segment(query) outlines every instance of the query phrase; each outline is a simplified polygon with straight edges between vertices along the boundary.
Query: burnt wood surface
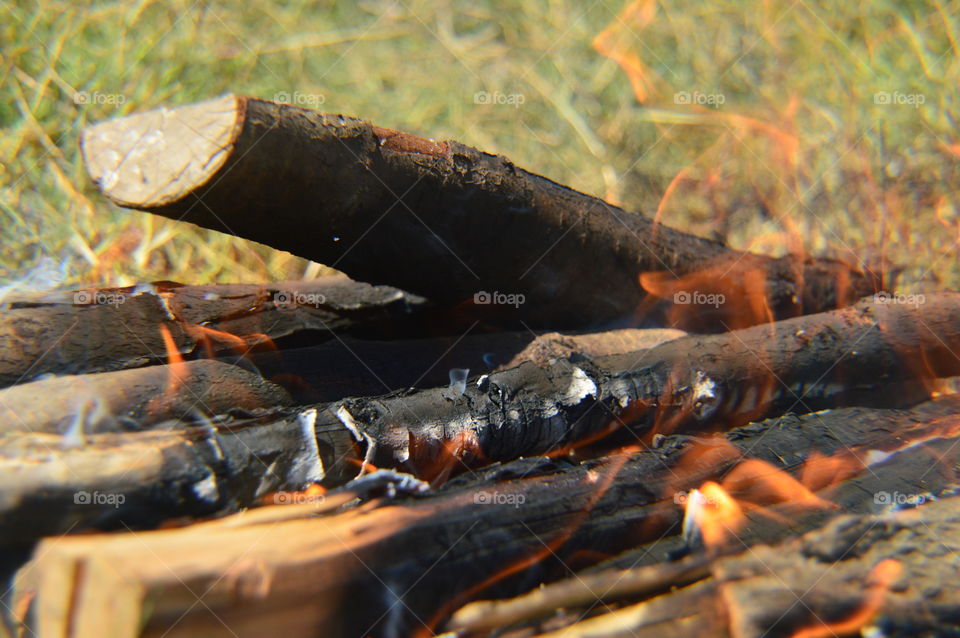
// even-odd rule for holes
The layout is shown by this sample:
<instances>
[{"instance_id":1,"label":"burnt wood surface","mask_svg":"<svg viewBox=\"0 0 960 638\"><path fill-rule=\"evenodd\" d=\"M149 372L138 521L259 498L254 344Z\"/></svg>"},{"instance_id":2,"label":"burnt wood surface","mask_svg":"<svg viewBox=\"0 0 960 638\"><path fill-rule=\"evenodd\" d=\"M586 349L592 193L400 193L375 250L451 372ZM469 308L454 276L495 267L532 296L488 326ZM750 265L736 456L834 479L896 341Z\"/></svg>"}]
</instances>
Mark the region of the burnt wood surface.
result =
<instances>
[{"instance_id":1,"label":"burnt wood surface","mask_svg":"<svg viewBox=\"0 0 960 638\"><path fill-rule=\"evenodd\" d=\"M955 495L928 501L913 509L840 517L817 529L785 542L751 546L750 550L707 563L695 559L673 566L664 564L583 577L589 582L627 589L620 583L637 581L636 590L643 592L643 584L659 585L658 596L622 608L609 596L610 606L597 602L597 592L589 600L584 592L574 601L579 607L566 613L567 626L541 632L544 623L529 617L522 618L527 630L512 635L549 637L624 636L655 638L666 635L692 635L722 638L821 638L875 632L893 638L954 635L960 622L960 580L955 558L960 545L960 499ZM556 592L535 592L507 603L485 602L461 617L471 621L474 613L489 610L496 614L535 611L543 618L547 607L542 599L576 589L575 579L552 586ZM696 583L690 586L689 572L694 571ZM591 618L582 621L583 614L598 613ZM485 635L476 631L467 635Z\"/></svg>"},{"instance_id":2,"label":"burnt wood surface","mask_svg":"<svg viewBox=\"0 0 960 638\"><path fill-rule=\"evenodd\" d=\"M120 206L145 210L252 240L333 266L360 280L397 286L444 304L473 303L476 294L523 295L522 303L478 304L471 311L498 321L584 329L617 322L670 323L682 328L717 331L845 306L879 288L880 280L838 261L794 256L776 259L740 251L666 227L519 168L505 157L485 153L453 141L434 141L358 120L242 96L228 95L211 101L170 109L160 109L94 125L84 130L81 143L86 170L105 195ZM693 305L672 306L676 293L685 294ZM724 294L725 303L715 304L712 294Z\"/></svg>"},{"instance_id":3,"label":"burnt wood surface","mask_svg":"<svg viewBox=\"0 0 960 638\"><path fill-rule=\"evenodd\" d=\"M607 458L579 464L541 459L518 460L451 481L443 488L419 497L399 494L336 513L343 502L335 491L310 504L265 509L187 528L117 535L52 539L40 545L18 584L18 597L32 605L31 629L45 636L89 636L140 631L142 635L246 635L269 630L286 636L429 635L458 607L481 596L513 596L628 548L678 532L682 513L673 495L718 478L749 456L796 473L813 454L849 454L863 462L857 476L875 476L889 488L902 483L903 475L883 468L904 458L915 467L939 459L941 467L924 478L928 490L938 490L956 482L957 399L947 398L904 411L851 408L749 426L721 438L734 453L711 461L684 462L691 449L711 442L674 434L656 450L625 449ZM876 507L861 487L849 492L828 515L858 507ZM907 445L922 437L930 447ZM886 451L884 460L869 462Z\"/></svg>"}]
</instances>

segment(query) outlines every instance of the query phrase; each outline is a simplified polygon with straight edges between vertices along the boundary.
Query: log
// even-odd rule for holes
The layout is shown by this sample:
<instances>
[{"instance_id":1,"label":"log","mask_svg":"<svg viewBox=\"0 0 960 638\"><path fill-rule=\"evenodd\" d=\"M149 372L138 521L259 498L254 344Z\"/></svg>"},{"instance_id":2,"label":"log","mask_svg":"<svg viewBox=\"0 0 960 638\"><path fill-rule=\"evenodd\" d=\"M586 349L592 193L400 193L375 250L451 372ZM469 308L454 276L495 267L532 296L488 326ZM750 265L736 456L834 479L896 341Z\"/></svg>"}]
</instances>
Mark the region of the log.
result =
<instances>
[{"instance_id":1,"label":"log","mask_svg":"<svg viewBox=\"0 0 960 638\"><path fill-rule=\"evenodd\" d=\"M930 395L936 379L960 375L960 360L952 354L960 350L960 294L930 295L922 308L863 302L849 308L716 335L682 337L636 353L590 359L583 356L541 368L532 363L471 380L461 388L442 388L375 398L348 399L323 406L317 419L334 435L339 420L360 443L366 441L366 454L379 467L399 467L428 479L485 463L571 449L623 429L650 442L656 434L731 427L785 411L807 412L836 405L910 405Z\"/></svg>"},{"instance_id":2,"label":"log","mask_svg":"<svg viewBox=\"0 0 960 638\"><path fill-rule=\"evenodd\" d=\"M46 374L79 374L139 367L165 361L169 353L159 326L165 326L181 355L200 350L210 354L250 350L289 335L302 332L325 333L404 316L424 305L424 300L395 289L350 281L344 277L333 277L307 282L282 282L261 285L229 284L186 286L168 281L132 287L8 295L4 299L4 309L0 310L0 388L35 379Z\"/></svg>"},{"instance_id":3,"label":"log","mask_svg":"<svg viewBox=\"0 0 960 638\"><path fill-rule=\"evenodd\" d=\"M737 492L732 470L722 481L740 501L746 519L741 527L729 523L729 543L706 551L699 544L690 555L674 563L681 550L691 551L683 535L668 535L637 547L564 580L542 586L513 599L476 601L455 612L447 628L476 637L506 626L536 629L561 606L570 613L551 620L557 635L628 635L630 631L669 631L659 623L670 623L705 611L704 626L719 627L715 604L690 601L686 592L664 595L650 605L641 604L619 611L612 610L626 602L644 600L713 576L712 567L729 555L756 555L743 549L782 544L783 539L828 526L838 513L889 517L905 507L935 500L955 493L960 473L952 463L959 457L953 447L960 432L960 417L952 414L920 430L903 431L900 446L882 452L871 443L859 445L847 438L825 458L802 453L802 461L789 455L776 459L780 452L765 458L776 462L775 468L789 468L806 486L830 483L817 494L824 502L812 507L804 506L801 488L792 488L792 499L758 508L746 506L763 502L764 492L756 487L758 478L773 477L774 468L766 467L752 479L751 490ZM860 419L870 420L872 411L853 412L846 410L801 417L809 424L823 418L824 434L832 429L840 411L844 430ZM743 448L729 450L711 443L691 452L691 459L710 459L704 466L720 463L731 454L738 455ZM588 616L600 614L604 620L590 621L560 630L559 626L573 624ZM785 571L771 577L793 583ZM763 607L764 596L759 596L750 607ZM745 436L753 428L740 428L735 437ZM682 462L673 467L679 475L687 464ZM815 438L819 435L811 427L806 434ZM679 502L683 504L686 493L681 491ZM770 614L775 619L784 608ZM702 460L696 471L705 470ZM759 435L755 429L748 438ZM856 543L856 535L847 539ZM746 449L756 449L754 442Z\"/></svg>"},{"instance_id":4,"label":"log","mask_svg":"<svg viewBox=\"0 0 960 638\"><path fill-rule=\"evenodd\" d=\"M243 368L218 361L196 360L177 364L82 375L69 375L44 379L0 390L0 435L16 432L62 434L69 440L63 445L82 446L87 434L147 429L170 420L191 420L196 413L214 416L240 410L245 412L292 405L292 399L282 388Z\"/></svg>"},{"instance_id":5,"label":"log","mask_svg":"<svg viewBox=\"0 0 960 638\"><path fill-rule=\"evenodd\" d=\"M954 627L960 618L960 577L951 558L960 546L960 499L954 496L926 502L917 508L879 515L846 515L789 542L754 546L748 551L714 561L707 570L709 576L689 588L679 579L677 590L546 633L530 632L542 637L617 636L624 635L647 636L668 635L694 627L698 635L738 638L829 637L875 631L890 638L940 634L947 627ZM647 574L667 574L667 569L646 567L628 572L627 580ZM551 587L560 592L560 582Z\"/></svg>"},{"instance_id":6,"label":"log","mask_svg":"<svg viewBox=\"0 0 960 638\"><path fill-rule=\"evenodd\" d=\"M184 528L108 536L66 537L42 542L17 585L20 600L32 600L32 617L22 619L43 636L162 635L254 635L268 630L290 636L416 635L435 630L458 607L479 595L510 596L570 573L570 569L679 529L680 511L670 495L678 488L690 489L735 467L747 452L773 463L851 448L861 453L902 448L902 437L941 437L937 448L951 477L935 472L928 477L930 489L940 489L956 478L953 465L960 454L957 417L957 399L944 399L907 411L848 409L805 417L797 422L768 424L726 437L741 453L716 464L689 465L679 481L674 471L694 443L689 437L673 436L656 450L627 450L608 459L578 465L526 458L457 479L431 494L378 500L336 514L321 503L300 505L290 517L273 507ZM894 486L902 477L890 474L886 479ZM915 446L904 454L921 454L922 446Z\"/></svg>"},{"instance_id":7,"label":"log","mask_svg":"<svg viewBox=\"0 0 960 638\"><path fill-rule=\"evenodd\" d=\"M660 344L686 335L684 331L668 329L619 329L582 334L563 334L555 332L539 335L507 363L500 366L501 370L510 369L528 361L544 368L560 359L583 356L593 358L638 351L656 346Z\"/></svg>"},{"instance_id":8,"label":"log","mask_svg":"<svg viewBox=\"0 0 960 638\"><path fill-rule=\"evenodd\" d=\"M331 115L243 96L231 95L175 109L163 108L93 125L83 131L81 145L86 171L112 202L243 237L333 266L360 280L397 286L444 304L467 303L476 314L502 322L580 329L624 321L670 324L687 329L717 331L841 307L882 288L881 277L834 260L792 256L777 259L733 250L721 244L679 232L519 168L505 157L487 154L453 141L437 142L340 115Z\"/></svg>"}]
</instances>

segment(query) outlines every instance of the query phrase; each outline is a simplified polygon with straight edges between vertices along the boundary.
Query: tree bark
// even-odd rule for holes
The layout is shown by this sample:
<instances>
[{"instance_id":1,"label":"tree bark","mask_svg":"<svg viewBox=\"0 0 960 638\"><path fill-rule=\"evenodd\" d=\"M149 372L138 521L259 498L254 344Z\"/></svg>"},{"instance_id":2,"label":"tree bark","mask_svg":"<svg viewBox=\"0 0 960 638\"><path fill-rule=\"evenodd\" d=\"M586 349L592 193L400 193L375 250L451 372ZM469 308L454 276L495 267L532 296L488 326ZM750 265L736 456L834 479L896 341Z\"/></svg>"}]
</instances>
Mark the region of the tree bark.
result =
<instances>
[{"instance_id":1,"label":"tree bark","mask_svg":"<svg viewBox=\"0 0 960 638\"><path fill-rule=\"evenodd\" d=\"M922 308L866 302L842 310L797 318L718 335L682 337L639 352L592 359L580 356L541 368L531 363L471 380L462 389L442 388L372 399L347 399L322 409L317 422L334 426L339 420L360 440L376 446L372 460L380 467L400 467L431 479L462 467L569 449L625 428L648 441L655 435L683 431L728 428L784 411L806 412L838 405L909 405L922 400L938 387L935 380L960 374L960 299L956 293L928 297Z\"/></svg>"},{"instance_id":2,"label":"tree bark","mask_svg":"<svg viewBox=\"0 0 960 638\"><path fill-rule=\"evenodd\" d=\"M392 284L444 304L475 303L472 310L492 320L567 328L585 328L625 321L671 324L688 329L718 331L844 306L880 288L879 278L837 261L794 256L777 259L746 253L665 227L516 167L511 161L451 141L437 142L359 120L241 96L230 96L174 109L161 109L94 125L84 131L81 144L87 171L105 195L120 206L145 210L249 239L331 265L362 281Z\"/></svg>"}]
</instances>

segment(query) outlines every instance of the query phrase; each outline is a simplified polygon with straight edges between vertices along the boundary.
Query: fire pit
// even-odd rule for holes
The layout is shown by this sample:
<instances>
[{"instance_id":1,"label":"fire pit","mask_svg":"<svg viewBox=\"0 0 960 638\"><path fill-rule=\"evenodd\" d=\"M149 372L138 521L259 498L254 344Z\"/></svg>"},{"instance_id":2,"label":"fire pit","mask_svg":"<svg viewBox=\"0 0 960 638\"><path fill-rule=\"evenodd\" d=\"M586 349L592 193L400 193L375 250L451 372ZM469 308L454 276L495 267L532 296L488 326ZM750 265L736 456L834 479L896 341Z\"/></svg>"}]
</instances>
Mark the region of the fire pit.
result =
<instances>
[{"instance_id":1,"label":"fire pit","mask_svg":"<svg viewBox=\"0 0 960 638\"><path fill-rule=\"evenodd\" d=\"M44 636L367 636L700 635L733 636L945 635L960 625L959 400L953 390L960 359L960 294L891 295L888 275L835 260L792 255L772 259L683 233L519 168L507 159L451 141L438 142L355 119L229 94L191 106L145 112L93 125L82 134L83 161L96 186L114 203L251 239L331 265L350 276L280 283L190 286L165 281L126 287L7 296L0 347L0 530L11 587L6 612L11 634Z\"/></svg>"}]
</instances>

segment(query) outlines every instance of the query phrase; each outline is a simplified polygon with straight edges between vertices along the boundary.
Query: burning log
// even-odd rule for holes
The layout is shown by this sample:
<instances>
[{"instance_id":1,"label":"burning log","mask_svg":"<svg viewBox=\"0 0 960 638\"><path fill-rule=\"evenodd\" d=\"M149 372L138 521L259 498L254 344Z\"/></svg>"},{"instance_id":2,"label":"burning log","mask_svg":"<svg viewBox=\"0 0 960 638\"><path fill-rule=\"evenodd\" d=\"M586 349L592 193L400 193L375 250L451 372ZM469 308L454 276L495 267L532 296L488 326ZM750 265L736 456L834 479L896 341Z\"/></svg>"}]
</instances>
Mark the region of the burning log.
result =
<instances>
[{"instance_id":1,"label":"burning log","mask_svg":"<svg viewBox=\"0 0 960 638\"><path fill-rule=\"evenodd\" d=\"M400 467L428 480L468 466L573 448L625 428L651 437L682 430L730 427L789 410L805 411L843 404L882 405L910 405L929 395L935 380L960 374L960 360L952 354L960 348L960 294L929 296L921 314L917 308L864 302L846 309L798 318L724 334L679 338L637 353L559 361L543 369L531 363L471 380L463 385L371 399L350 399L324 406L318 417L331 438L353 438L366 449L365 458L380 467Z\"/></svg>"},{"instance_id":2,"label":"burning log","mask_svg":"<svg viewBox=\"0 0 960 638\"><path fill-rule=\"evenodd\" d=\"M612 610L552 632L529 631L543 637L695 635L741 638L767 637L822 638L855 634L875 628L884 636L934 635L941 627L954 625L960 614L960 578L953 560L937 560L960 549L960 498L949 497L924 504L917 508L876 515L844 516L787 543L755 546L739 555L720 558L703 567L703 560L674 565L666 564L589 577L586 584L607 584L608 579L619 577L626 585L615 582L609 586L622 590L647 577L659 592L670 586L664 582L676 573L678 589L640 603ZM467 627L487 627L475 614L487 608L507 619L506 613L534 610L543 616L549 609L543 600L577 589L574 579L548 586L545 590L508 602L476 603L454 617L475 622ZM576 605L604 610L597 602L598 588L592 598L579 594L571 599ZM686 587L692 569L700 582ZM918 550L926 553L928 560L915 560ZM646 593L641 583L636 588Z\"/></svg>"},{"instance_id":3,"label":"burning log","mask_svg":"<svg viewBox=\"0 0 960 638\"><path fill-rule=\"evenodd\" d=\"M7 308L0 312L0 387L34 379L45 374L74 374L109 371L142 366L162 361L169 353L159 326L167 328L180 355L202 349L209 355L226 352L246 352L281 337L304 331L324 332L341 331L359 324L400 317L423 305L423 300L392 288L355 282L341 276L306 282L285 282L262 285L223 285L188 286L167 282L133 287L7 296L4 301Z\"/></svg>"},{"instance_id":4,"label":"burning log","mask_svg":"<svg viewBox=\"0 0 960 638\"><path fill-rule=\"evenodd\" d=\"M904 448L903 439L937 441L936 450L945 469L924 478L932 491L955 482L960 424L954 414L960 406L956 399L942 399L907 411L844 409L735 431L725 438L740 453L716 463L697 463L680 476L675 472L696 441L682 436L668 437L658 450L626 450L609 458L574 466L540 459L520 460L455 480L433 494L398 501L382 500L335 514L320 492L286 496L288 502L304 502L287 515L276 507L186 528L100 537L66 537L42 543L18 584L19 599L34 602L30 628L45 636L158 635L217 635L229 631L246 636L269 630L286 635L415 635L435 630L457 607L480 595L511 596L605 556L679 530L680 513L673 495L736 468L746 455L798 470L817 453L851 452L864 461L891 458ZM883 460L871 466L872 472L882 476ZM923 446L911 446L906 454L921 454ZM901 480L900 475L889 475L887 486ZM135 551L138 561L126 560Z\"/></svg>"},{"instance_id":5,"label":"burning log","mask_svg":"<svg viewBox=\"0 0 960 638\"><path fill-rule=\"evenodd\" d=\"M665 227L521 169L504 157L487 154L453 141L437 142L354 119L241 96L230 96L174 109L161 109L93 125L82 134L82 152L88 172L105 195L120 206L144 210L244 237L326 263L362 280L396 285L444 304L474 302L473 312L490 311L504 320L579 329L634 318L712 332L841 307L877 290L881 281L837 261L793 256L777 259L746 253Z\"/></svg>"}]
</instances>

